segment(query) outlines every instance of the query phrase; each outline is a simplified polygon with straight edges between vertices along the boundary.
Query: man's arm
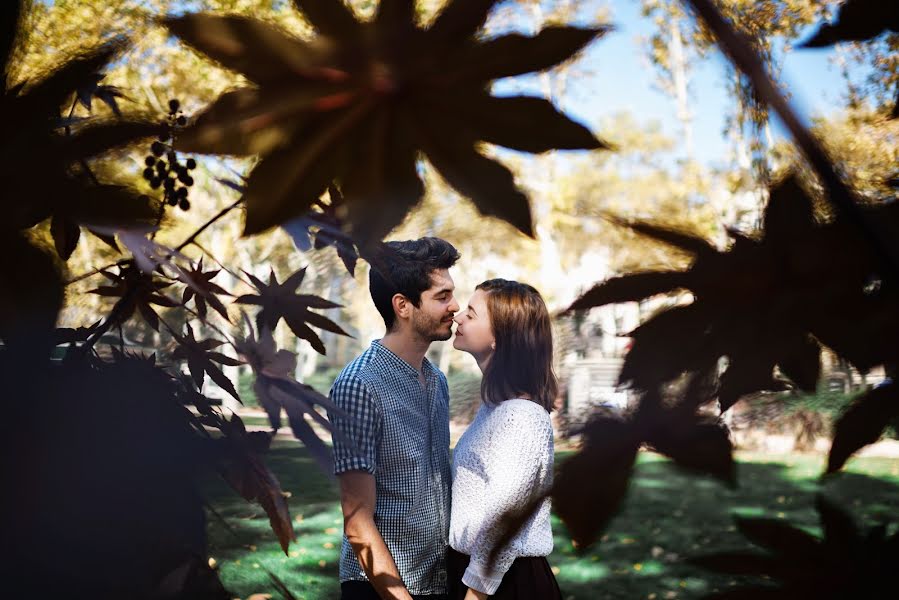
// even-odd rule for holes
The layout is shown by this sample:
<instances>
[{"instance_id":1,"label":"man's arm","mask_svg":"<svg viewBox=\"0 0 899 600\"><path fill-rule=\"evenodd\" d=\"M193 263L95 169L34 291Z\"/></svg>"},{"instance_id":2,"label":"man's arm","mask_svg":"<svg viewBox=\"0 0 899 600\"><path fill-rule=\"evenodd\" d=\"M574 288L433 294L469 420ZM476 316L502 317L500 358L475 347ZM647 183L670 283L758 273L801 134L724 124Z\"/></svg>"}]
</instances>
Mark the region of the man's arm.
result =
<instances>
[{"instance_id":1,"label":"man's arm","mask_svg":"<svg viewBox=\"0 0 899 600\"><path fill-rule=\"evenodd\" d=\"M394 560L374 522L374 512L376 504L376 490L374 476L364 471L349 471L339 475L342 508L344 520L344 532L359 562L381 599L411 600L411 596L403 583Z\"/></svg>"}]
</instances>

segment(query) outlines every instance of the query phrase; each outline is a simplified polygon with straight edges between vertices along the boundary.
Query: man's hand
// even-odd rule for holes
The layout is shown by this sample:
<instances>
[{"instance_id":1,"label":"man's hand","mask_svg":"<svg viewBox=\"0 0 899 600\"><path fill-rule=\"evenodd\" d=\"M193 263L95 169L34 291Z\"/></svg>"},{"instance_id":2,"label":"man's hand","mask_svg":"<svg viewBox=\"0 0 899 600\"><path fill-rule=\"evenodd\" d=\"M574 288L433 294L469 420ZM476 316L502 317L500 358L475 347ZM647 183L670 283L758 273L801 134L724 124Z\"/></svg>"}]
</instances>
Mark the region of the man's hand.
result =
<instances>
[{"instance_id":1,"label":"man's hand","mask_svg":"<svg viewBox=\"0 0 899 600\"><path fill-rule=\"evenodd\" d=\"M465 596L464 600L487 600L489 596L486 593L475 590L468 588Z\"/></svg>"},{"instance_id":2,"label":"man's hand","mask_svg":"<svg viewBox=\"0 0 899 600\"><path fill-rule=\"evenodd\" d=\"M344 520L344 531L363 570L381 598L387 600L413 600L400 576L394 560L376 526L373 517L376 504L376 491L374 475L361 471L352 471L339 475L342 508Z\"/></svg>"}]
</instances>

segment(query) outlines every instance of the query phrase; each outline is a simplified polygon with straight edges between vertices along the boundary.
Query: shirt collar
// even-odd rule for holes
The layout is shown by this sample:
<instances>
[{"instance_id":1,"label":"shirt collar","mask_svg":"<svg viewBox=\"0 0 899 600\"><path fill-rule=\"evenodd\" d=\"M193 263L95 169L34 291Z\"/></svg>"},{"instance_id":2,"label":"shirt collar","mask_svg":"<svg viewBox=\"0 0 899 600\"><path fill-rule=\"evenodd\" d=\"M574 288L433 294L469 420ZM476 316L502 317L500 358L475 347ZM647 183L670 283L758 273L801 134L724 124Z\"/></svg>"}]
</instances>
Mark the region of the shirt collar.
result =
<instances>
[{"instance_id":1,"label":"shirt collar","mask_svg":"<svg viewBox=\"0 0 899 600\"><path fill-rule=\"evenodd\" d=\"M372 347L377 351L379 356L392 364L395 367L408 374L408 375L417 379L420 376L418 370L383 345L379 339L372 341ZM422 363L422 371L427 379L432 378L435 374L436 369L428 359L424 357Z\"/></svg>"}]
</instances>

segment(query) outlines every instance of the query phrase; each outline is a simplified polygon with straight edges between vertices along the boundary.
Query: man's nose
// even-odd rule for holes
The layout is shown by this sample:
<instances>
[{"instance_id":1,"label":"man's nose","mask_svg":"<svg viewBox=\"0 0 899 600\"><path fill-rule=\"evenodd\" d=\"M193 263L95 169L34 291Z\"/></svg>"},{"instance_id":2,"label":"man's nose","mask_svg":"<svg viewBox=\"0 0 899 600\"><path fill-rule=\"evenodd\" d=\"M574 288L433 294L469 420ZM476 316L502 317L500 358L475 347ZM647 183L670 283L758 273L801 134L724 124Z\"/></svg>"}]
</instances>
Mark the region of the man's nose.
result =
<instances>
[{"instance_id":1,"label":"man's nose","mask_svg":"<svg viewBox=\"0 0 899 600\"><path fill-rule=\"evenodd\" d=\"M459 311L460 307L458 303L454 298L452 302L448 308L450 313L455 313Z\"/></svg>"}]
</instances>

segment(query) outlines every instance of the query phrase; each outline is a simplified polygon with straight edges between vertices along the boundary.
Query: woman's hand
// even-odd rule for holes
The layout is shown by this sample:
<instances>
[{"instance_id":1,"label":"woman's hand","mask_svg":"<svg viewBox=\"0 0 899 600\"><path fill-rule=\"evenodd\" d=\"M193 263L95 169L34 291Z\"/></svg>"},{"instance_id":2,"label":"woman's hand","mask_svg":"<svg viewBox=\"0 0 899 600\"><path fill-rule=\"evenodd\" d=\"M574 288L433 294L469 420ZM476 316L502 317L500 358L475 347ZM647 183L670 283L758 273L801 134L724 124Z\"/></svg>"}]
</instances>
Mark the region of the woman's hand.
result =
<instances>
[{"instance_id":1,"label":"woman's hand","mask_svg":"<svg viewBox=\"0 0 899 600\"><path fill-rule=\"evenodd\" d=\"M468 588L464 600L487 600L489 596L486 593L475 590Z\"/></svg>"}]
</instances>

